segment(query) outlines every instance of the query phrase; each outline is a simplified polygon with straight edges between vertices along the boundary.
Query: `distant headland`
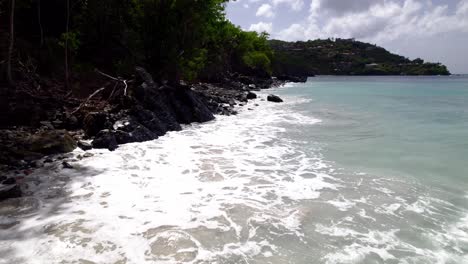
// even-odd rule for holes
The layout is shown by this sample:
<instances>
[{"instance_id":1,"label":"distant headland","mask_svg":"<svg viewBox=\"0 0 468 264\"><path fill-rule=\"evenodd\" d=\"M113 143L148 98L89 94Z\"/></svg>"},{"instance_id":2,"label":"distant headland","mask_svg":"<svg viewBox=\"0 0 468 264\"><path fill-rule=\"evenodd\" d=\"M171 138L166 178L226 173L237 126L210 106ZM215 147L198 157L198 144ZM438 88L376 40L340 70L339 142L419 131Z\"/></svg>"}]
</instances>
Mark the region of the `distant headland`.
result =
<instances>
[{"instance_id":1,"label":"distant headland","mask_svg":"<svg viewBox=\"0 0 468 264\"><path fill-rule=\"evenodd\" d=\"M402 56L394 54L379 46L350 39L338 39L321 39L305 41L292 42L288 42L277 40L270 40L269 43L275 54L272 65L274 75L310 76L316 75L450 75L450 73L444 64L427 62L419 58L412 60Z\"/></svg>"}]
</instances>

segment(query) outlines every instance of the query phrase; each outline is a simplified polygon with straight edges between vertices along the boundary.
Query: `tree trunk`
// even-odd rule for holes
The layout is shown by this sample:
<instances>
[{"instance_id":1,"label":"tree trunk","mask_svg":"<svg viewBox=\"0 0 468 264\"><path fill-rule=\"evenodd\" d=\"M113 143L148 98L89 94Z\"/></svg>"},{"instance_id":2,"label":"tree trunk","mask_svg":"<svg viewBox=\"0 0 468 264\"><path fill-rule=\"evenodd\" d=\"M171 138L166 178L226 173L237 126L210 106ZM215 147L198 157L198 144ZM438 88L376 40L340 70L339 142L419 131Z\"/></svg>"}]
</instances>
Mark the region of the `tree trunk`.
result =
<instances>
[{"instance_id":1,"label":"tree trunk","mask_svg":"<svg viewBox=\"0 0 468 264\"><path fill-rule=\"evenodd\" d=\"M69 77L69 73L68 50L69 29L70 5L69 6L70 1L68 0L67 0L66 5L67 3L67 7L66 26L65 47L65 80L66 88L69 89L70 89Z\"/></svg>"},{"instance_id":2,"label":"tree trunk","mask_svg":"<svg viewBox=\"0 0 468 264\"><path fill-rule=\"evenodd\" d=\"M40 32L40 47L42 48L44 44L44 37L42 24L41 13L41 0L37 0L38 23Z\"/></svg>"},{"instance_id":3,"label":"tree trunk","mask_svg":"<svg viewBox=\"0 0 468 264\"><path fill-rule=\"evenodd\" d=\"M15 0L11 0L10 22L10 40L7 58L7 78L8 82L12 87L14 84L14 82L12 74L12 60L14 45L14 24L15 4Z\"/></svg>"}]
</instances>

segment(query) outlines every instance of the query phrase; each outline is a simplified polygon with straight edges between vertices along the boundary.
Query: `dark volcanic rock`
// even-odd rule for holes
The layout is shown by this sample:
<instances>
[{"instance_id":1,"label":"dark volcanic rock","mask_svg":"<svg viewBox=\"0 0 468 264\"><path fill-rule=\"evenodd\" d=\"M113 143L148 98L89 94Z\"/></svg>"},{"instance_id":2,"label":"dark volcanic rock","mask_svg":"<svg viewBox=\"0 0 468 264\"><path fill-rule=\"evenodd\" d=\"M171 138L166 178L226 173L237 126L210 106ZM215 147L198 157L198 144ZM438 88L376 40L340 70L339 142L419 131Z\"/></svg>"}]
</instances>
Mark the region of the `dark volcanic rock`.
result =
<instances>
[{"instance_id":1,"label":"dark volcanic rock","mask_svg":"<svg viewBox=\"0 0 468 264\"><path fill-rule=\"evenodd\" d=\"M279 103L284 101L279 97L275 95L271 94L267 96L267 100L271 102L274 102Z\"/></svg>"},{"instance_id":2,"label":"dark volcanic rock","mask_svg":"<svg viewBox=\"0 0 468 264\"><path fill-rule=\"evenodd\" d=\"M120 130L115 131L115 137L117 141L118 144L124 144L138 142L142 142L152 140L157 138L157 135L156 135L142 125L136 127L133 131L129 132L127 132Z\"/></svg>"},{"instance_id":3,"label":"dark volcanic rock","mask_svg":"<svg viewBox=\"0 0 468 264\"><path fill-rule=\"evenodd\" d=\"M136 119L131 116L119 120L115 123L113 127L116 131L115 135L116 139L119 144L123 144L137 142L142 142L152 140L158 137L158 136L146 127L139 123Z\"/></svg>"},{"instance_id":4,"label":"dark volcanic rock","mask_svg":"<svg viewBox=\"0 0 468 264\"><path fill-rule=\"evenodd\" d=\"M102 149L108 149L112 151L116 149L118 146L118 144L114 133L107 129L100 131L92 142L93 148Z\"/></svg>"},{"instance_id":5,"label":"dark volcanic rock","mask_svg":"<svg viewBox=\"0 0 468 264\"><path fill-rule=\"evenodd\" d=\"M77 129L80 127L80 124L77 117L73 115L69 115L71 116L67 116L65 119L64 125L66 129L72 129L70 130Z\"/></svg>"},{"instance_id":6,"label":"dark volcanic rock","mask_svg":"<svg viewBox=\"0 0 468 264\"><path fill-rule=\"evenodd\" d=\"M62 164L63 168L69 169L73 169L74 168L71 164L66 161L63 161Z\"/></svg>"},{"instance_id":7,"label":"dark volcanic rock","mask_svg":"<svg viewBox=\"0 0 468 264\"><path fill-rule=\"evenodd\" d=\"M101 130L105 129L109 126L108 115L106 112L91 112L93 113L88 113L85 117L83 123L83 127L85 134L89 137L91 137L97 135Z\"/></svg>"},{"instance_id":8,"label":"dark volcanic rock","mask_svg":"<svg viewBox=\"0 0 468 264\"><path fill-rule=\"evenodd\" d=\"M167 125L159 119L159 117L153 112L149 110L145 109L141 107L136 107L130 112L133 118L152 132L158 136L161 136L165 134L169 129Z\"/></svg>"},{"instance_id":9,"label":"dark volcanic rock","mask_svg":"<svg viewBox=\"0 0 468 264\"><path fill-rule=\"evenodd\" d=\"M212 113L209 109L191 89L187 88L176 88L173 94L174 99L170 101L172 102L174 108L178 122L184 124L188 124L194 122L205 122L215 119Z\"/></svg>"},{"instance_id":10,"label":"dark volcanic rock","mask_svg":"<svg viewBox=\"0 0 468 264\"><path fill-rule=\"evenodd\" d=\"M85 151L88 150L92 149L93 145L89 143L84 141L79 140L81 141L77 141L79 142L77 143L78 147Z\"/></svg>"},{"instance_id":11,"label":"dark volcanic rock","mask_svg":"<svg viewBox=\"0 0 468 264\"><path fill-rule=\"evenodd\" d=\"M253 99L257 98L257 95L256 94L252 92L248 92L246 96L247 99Z\"/></svg>"},{"instance_id":12,"label":"dark volcanic rock","mask_svg":"<svg viewBox=\"0 0 468 264\"><path fill-rule=\"evenodd\" d=\"M2 176L0 181L0 201L2 201L6 199L13 198L21 197L22 193L21 194L21 190L16 181L14 178L9 178Z\"/></svg>"},{"instance_id":13,"label":"dark volcanic rock","mask_svg":"<svg viewBox=\"0 0 468 264\"><path fill-rule=\"evenodd\" d=\"M180 124L177 120L175 113L170 104L171 96L167 95L168 92L165 88L164 90L148 89L146 92L146 96L140 99L141 107L149 111L155 114L149 114L154 117L157 112L157 118L158 120L154 120L154 124L160 132L157 134L163 134L167 131L177 131L181 130ZM141 119L149 118L148 117L149 112L147 112L139 116L140 115L135 115L139 121L143 123ZM159 120L161 125L156 124Z\"/></svg>"}]
</instances>

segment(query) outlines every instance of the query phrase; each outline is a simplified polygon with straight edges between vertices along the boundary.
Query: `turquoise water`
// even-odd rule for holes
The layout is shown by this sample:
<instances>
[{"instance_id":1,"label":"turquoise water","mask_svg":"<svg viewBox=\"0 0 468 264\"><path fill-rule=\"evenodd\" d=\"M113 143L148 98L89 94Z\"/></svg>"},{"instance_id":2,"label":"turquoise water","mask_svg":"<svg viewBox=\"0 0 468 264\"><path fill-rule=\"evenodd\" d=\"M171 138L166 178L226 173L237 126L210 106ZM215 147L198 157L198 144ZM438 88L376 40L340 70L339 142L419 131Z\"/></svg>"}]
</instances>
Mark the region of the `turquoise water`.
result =
<instances>
[{"instance_id":1,"label":"turquoise water","mask_svg":"<svg viewBox=\"0 0 468 264\"><path fill-rule=\"evenodd\" d=\"M459 192L468 191L468 77L317 77L309 79L308 83L293 86L280 91L279 95L289 95L313 99L311 103L298 105L293 109L304 114L313 116L324 121L319 125L311 126L299 136L308 138L321 144L325 156L341 165L354 170L394 175L400 177L413 177L425 182L445 186Z\"/></svg>"}]
</instances>

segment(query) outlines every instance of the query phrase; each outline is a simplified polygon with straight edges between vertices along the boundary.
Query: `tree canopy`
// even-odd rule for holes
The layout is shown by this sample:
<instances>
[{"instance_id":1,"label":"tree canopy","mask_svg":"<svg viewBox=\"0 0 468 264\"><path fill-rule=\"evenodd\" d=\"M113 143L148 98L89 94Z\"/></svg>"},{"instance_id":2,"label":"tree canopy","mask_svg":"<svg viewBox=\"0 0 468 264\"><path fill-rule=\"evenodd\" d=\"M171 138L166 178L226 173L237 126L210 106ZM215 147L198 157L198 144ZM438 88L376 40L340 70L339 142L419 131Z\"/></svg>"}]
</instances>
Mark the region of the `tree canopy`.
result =
<instances>
[{"instance_id":1,"label":"tree canopy","mask_svg":"<svg viewBox=\"0 0 468 264\"><path fill-rule=\"evenodd\" d=\"M47 1L33 0L16 0L16 14L15 23L17 43L15 47L19 60L33 59L42 74L56 74L63 72L65 55L69 57L71 71L76 74L88 71L96 67L120 74L129 74L136 65L146 66L157 78L176 81L180 79L193 80L200 78L211 78L223 71L256 72L270 75L272 52L267 41L267 35L244 31L227 20L224 11L227 0L65 0L51 0ZM8 2L2 5L2 13L8 13ZM2 16L2 23L8 25L7 16ZM1 36L8 40L8 33Z\"/></svg>"}]
</instances>

